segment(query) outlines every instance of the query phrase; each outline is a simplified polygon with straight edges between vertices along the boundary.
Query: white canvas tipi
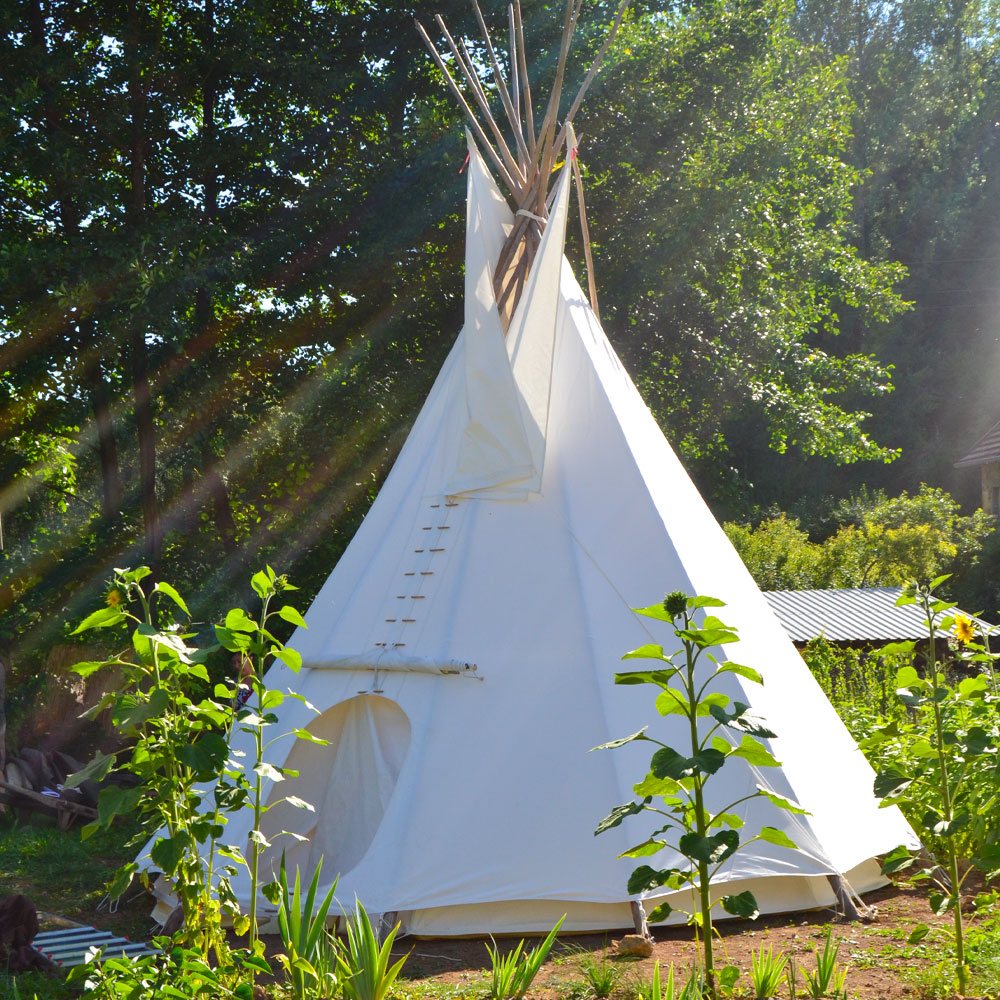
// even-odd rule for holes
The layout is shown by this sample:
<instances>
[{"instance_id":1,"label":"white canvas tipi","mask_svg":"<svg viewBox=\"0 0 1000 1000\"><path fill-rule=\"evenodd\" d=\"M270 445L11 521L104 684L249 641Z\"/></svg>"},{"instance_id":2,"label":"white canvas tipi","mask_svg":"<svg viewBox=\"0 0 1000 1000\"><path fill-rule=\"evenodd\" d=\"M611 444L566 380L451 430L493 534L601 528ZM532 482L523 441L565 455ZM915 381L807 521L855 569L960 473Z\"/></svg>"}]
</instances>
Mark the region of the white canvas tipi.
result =
<instances>
[{"instance_id":1,"label":"white canvas tipi","mask_svg":"<svg viewBox=\"0 0 1000 1000\"><path fill-rule=\"evenodd\" d=\"M569 166L563 170L536 260L505 337L497 312L491 276L512 215L475 148L469 146L465 325L370 512L290 641L307 664L298 676L276 663L267 686L295 690L319 708L318 717L291 699L280 708L282 728L307 727L330 743L276 743L297 776L268 788L272 803L294 794L314 804L315 814L279 804L264 817L267 836L293 829L307 840L277 839L263 866L275 866L281 850L307 873L323 858L323 879L340 876L337 896L348 905L358 896L370 911L396 914L406 932L435 935L546 930L565 912L567 930L621 928L634 922L625 883L635 863L616 856L649 833L641 816L595 839L594 827L645 775L649 753L636 744L612 752L588 753L589 748L650 723L669 744L677 717L658 717L650 688L613 685L623 652L670 635L631 611L675 590L718 597L728 604L718 613L742 635L733 657L762 671L763 688L727 673L730 696L749 702L779 736L769 744L783 767L758 772L736 759L713 779L730 800L762 781L807 808L809 816L791 816L759 798L745 806L747 834L767 824L787 831L798 851L757 843L728 862L726 892L752 889L764 913L833 903L829 875L842 874L859 893L881 883L874 856L915 839L896 808L880 809L872 794L872 772L806 668L671 449L613 351L563 257ZM238 843L248 830L230 826L226 839Z\"/></svg>"}]
</instances>

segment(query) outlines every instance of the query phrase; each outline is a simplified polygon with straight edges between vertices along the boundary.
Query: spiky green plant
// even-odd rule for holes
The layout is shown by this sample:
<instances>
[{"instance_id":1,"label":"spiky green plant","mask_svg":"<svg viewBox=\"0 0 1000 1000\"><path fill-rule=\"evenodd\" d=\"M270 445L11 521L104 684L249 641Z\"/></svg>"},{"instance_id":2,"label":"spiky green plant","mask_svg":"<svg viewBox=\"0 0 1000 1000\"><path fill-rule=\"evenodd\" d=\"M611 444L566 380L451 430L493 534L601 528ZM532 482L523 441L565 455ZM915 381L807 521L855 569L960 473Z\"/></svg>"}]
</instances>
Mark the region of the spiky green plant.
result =
<instances>
[{"instance_id":1,"label":"spiky green plant","mask_svg":"<svg viewBox=\"0 0 1000 1000\"><path fill-rule=\"evenodd\" d=\"M408 956L403 957L393 964L389 964L391 950L399 924L390 930L381 944L363 905L357 900L352 920L348 919L346 943L336 957L341 979L341 986L345 1000L383 1000L397 977Z\"/></svg>"},{"instance_id":2,"label":"spiky green plant","mask_svg":"<svg viewBox=\"0 0 1000 1000\"><path fill-rule=\"evenodd\" d=\"M491 976L488 996L493 1000L522 1000L551 949L559 929L565 919L563 915L544 940L529 951L524 950L523 938L515 948L505 955L501 954L499 948L493 940L493 946L487 945L491 960Z\"/></svg>"},{"instance_id":3,"label":"spiky green plant","mask_svg":"<svg viewBox=\"0 0 1000 1000\"><path fill-rule=\"evenodd\" d=\"M293 887L290 893L283 851L278 874L279 896L278 922L284 951L278 958L284 969L293 997L297 1000L307 1000L322 984L324 994L331 997L336 991L336 978L331 984L328 973L332 971L328 967L321 972L318 966L326 964L326 952L337 947L327 932L325 925L337 884L336 879L317 907L316 900L322 867L322 858L315 870L303 903L300 882L300 873L297 866ZM338 968L334 961L333 972Z\"/></svg>"}]
</instances>

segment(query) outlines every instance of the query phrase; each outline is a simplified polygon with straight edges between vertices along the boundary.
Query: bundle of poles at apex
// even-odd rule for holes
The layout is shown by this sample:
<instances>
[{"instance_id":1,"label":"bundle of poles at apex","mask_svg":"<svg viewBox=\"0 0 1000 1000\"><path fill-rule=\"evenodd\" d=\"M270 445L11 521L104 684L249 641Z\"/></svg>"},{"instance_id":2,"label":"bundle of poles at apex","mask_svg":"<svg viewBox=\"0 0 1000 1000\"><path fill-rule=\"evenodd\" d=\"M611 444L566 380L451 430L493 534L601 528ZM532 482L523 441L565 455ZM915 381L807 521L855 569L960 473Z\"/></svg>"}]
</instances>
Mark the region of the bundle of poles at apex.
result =
<instances>
[{"instance_id":1,"label":"bundle of poles at apex","mask_svg":"<svg viewBox=\"0 0 1000 1000\"><path fill-rule=\"evenodd\" d=\"M538 248L549 207L549 182L567 140L575 147L572 121L622 21L630 0L622 1L578 91L561 123L559 113L568 55L585 0L566 0L563 28L552 89L537 133L527 63L520 0L508 5L509 48L506 79L477 0L472 1L496 90L513 138L513 150L490 107L490 99L465 40L454 41L441 15L434 16L452 57L455 75L419 20L416 27L466 116L475 138L494 165L508 190L508 197L515 212L515 223L501 250L493 278L494 291L503 327L507 330ZM596 315L598 306L579 164L574 154L573 167L580 213L591 303ZM472 98L470 103L456 79L457 75Z\"/></svg>"}]
</instances>

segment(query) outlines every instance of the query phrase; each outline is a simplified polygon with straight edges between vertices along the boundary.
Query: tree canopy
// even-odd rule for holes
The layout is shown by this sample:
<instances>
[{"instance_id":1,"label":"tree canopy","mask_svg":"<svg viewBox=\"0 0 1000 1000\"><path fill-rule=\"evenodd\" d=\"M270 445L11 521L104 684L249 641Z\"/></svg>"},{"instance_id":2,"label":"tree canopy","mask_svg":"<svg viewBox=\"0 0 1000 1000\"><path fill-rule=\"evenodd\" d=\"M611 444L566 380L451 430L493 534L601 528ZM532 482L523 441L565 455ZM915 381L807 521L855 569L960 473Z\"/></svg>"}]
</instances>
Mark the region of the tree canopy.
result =
<instances>
[{"instance_id":1,"label":"tree canopy","mask_svg":"<svg viewBox=\"0 0 1000 1000\"><path fill-rule=\"evenodd\" d=\"M411 24L418 5L213 0L74 4L64 0L20 0L0 7L0 507L3 526L0 640L26 654L53 640L73 601L86 600L116 566L152 561L204 603L230 595L262 560L289 571L310 596L344 547L383 479L461 323L463 137L458 114ZM1000 404L988 363L997 340L978 281L988 272L996 208L997 10L985 0L938 8L929 0L887 5L859 0L713 0L675 5L635 4L577 120L604 323L631 374L716 509L742 514L792 496L851 491L875 469L897 493L944 469ZM553 72L562 5L539 4L525 14L529 59L541 89ZM587 2L570 71L578 83L617 5ZM456 36L479 37L465 3L437 4ZM976 308L956 299L968 280Z\"/></svg>"}]
</instances>

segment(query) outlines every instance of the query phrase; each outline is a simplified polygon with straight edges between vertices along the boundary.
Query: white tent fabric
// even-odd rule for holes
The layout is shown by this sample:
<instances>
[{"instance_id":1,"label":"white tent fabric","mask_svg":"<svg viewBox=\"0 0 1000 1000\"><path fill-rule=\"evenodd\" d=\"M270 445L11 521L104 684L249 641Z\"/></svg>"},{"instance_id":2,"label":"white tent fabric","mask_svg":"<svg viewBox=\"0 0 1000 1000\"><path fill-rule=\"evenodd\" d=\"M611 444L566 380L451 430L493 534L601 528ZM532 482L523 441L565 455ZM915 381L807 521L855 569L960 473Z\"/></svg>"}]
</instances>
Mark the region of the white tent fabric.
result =
<instances>
[{"instance_id":1,"label":"white tent fabric","mask_svg":"<svg viewBox=\"0 0 1000 1000\"><path fill-rule=\"evenodd\" d=\"M311 727L331 744L276 743L272 762L299 769L300 777L270 787L272 801L292 792L314 803L316 814L281 806L269 815L268 830L294 829L310 839L299 847L280 837L264 865L274 865L282 845L307 870L323 855L324 882L339 874L338 898L349 904L357 895L372 912L395 912L409 933L444 934L546 930L565 912L567 930L620 928L633 923L625 883L636 862L616 857L653 828L640 816L597 838L592 831L611 808L633 798L632 786L646 774L649 755L641 743L591 754L588 749L650 723L659 739L680 745L679 722L656 714L653 689L612 683L623 652L650 641L669 643L669 630L630 611L675 590L724 599L720 617L740 630L733 657L762 671L762 688L726 673L723 691L752 705L779 735L769 744L783 766L759 771L734 758L709 785L716 807L762 784L799 802L810 815L793 817L760 798L743 805L745 840L764 824L784 829L798 846L796 852L759 842L736 854L724 870L725 892L752 890L765 913L833 903L828 874L843 873L859 893L882 883L874 857L916 839L896 808L880 809L872 793L873 774L680 464L613 351L563 257L568 171L561 177L544 242L504 343L489 278L511 217L475 148L470 149L465 325L372 508L291 640L307 664L298 676L279 663L268 674L268 686L297 691L321 710L318 718L291 698L280 709L282 728ZM225 839L241 843L248 833L245 817L235 817ZM650 910L663 890L643 898Z\"/></svg>"}]
</instances>

